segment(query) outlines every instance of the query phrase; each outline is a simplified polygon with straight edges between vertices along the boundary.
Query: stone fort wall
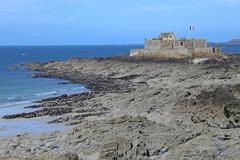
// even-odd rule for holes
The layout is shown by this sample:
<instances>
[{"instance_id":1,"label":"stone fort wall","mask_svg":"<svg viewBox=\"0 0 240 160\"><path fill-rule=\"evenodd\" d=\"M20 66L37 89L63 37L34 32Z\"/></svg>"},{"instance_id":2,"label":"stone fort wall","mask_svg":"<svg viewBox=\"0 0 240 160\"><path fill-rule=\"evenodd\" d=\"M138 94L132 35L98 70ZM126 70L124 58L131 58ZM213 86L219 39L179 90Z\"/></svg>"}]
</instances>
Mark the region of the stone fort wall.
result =
<instances>
[{"instance_id":1,"label":"stone fort wall","mask_svg":"<svg viewBox=\"0 0 240 160\"><path fill-rule=\"evenodd\" d=\"M207 48L207 41L205 40L197 39L193 40L181 39L179 40L169 41L153 40L146 40L145 43L145 49L169 49L186 48L190 49L197 48Z\"/></svg>"},{"instance_id":2,"label":"stone fort wall","mask_svg":"<svg viewBox=\"0 0 240 160\"><path fill-rule=\"evenodd\" d=\"M192 56L192 54L188 49L184 48L180 48L178 49L173 49L175 50L169 49L150 49L152 50L146 49L137 49L131 50L131 55L129 56L133 56L150 57L167 58L188 58Z\"/></svg>"},{"instance_id":3,"label":"stone fort wall","mask_svg":"<svg viewBox=\"0 0 240 160\"><path fill-rule=\"evenodd\" d=\"M212 57L218 56L220 55L220 51L215 48L209 47L207 45L207 41L202 39L182 39L170 41L165 40L165 41L159 39L155 39L153 40L145 40L145 45L144 49L135 49L131 50L130 56L152 57L165 58L178 58L176 59L183 58L203 58L207 57L211 58Z\"/></svg>"},{"instance_id":4,"label":"stone fort wall","mask_svg":"<svg viewBox=\"0 0 240 160\"><path fill-rule=\"evenodd\" d=\"M165 58L174 58L178 59L185 58L203 58L210 57L208 58L219 56L219 54L214 54L212 50L212 48L196 48L192 49L184 48L178 48L176 49L135 49L131 50L130 56L144 57L148 57Z\"/></svg>"}]
</instances>

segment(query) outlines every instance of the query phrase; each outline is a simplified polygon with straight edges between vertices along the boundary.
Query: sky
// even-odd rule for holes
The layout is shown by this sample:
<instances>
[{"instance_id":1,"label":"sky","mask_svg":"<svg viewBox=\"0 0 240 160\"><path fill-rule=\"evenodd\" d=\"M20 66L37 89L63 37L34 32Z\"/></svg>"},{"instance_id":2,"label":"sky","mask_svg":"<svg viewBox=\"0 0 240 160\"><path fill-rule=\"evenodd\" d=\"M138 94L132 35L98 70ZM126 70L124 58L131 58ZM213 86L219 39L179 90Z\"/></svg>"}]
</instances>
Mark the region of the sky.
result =
<instances>
[{"instance_id":1,"label":"sky","mask_svg":"<svg viewBox=\"0 0 240 160\"><path fill-rule=\"evenodd\" d=\"M227 41L234 38L240 38L240 23L239 19L240 11L240 0L0 0L0 45L80 45L111 44L143 44L145 38L150 38L158 36L162 32L173 31L177 37L188 37L189 25L194 25L196 30L189 36L193 38L203 38L207 39L211 42L220 42Z\"/></svg>"}]
</instances>

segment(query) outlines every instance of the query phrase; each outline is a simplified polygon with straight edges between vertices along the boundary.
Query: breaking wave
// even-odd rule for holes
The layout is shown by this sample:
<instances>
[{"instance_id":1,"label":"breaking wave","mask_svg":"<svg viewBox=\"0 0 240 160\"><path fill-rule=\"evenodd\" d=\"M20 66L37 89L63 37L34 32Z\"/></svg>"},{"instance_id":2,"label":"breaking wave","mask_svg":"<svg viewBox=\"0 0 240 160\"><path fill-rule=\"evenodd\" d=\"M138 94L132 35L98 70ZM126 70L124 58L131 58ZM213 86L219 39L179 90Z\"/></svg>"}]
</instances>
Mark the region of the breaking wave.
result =
<instances>
[{"instance_id":1,"label":"breaking wave","mask_svg":"<svg viewBox=\"0 0 240 160\"><path fill-rule=\"evenodd\" d=\"M21 101L19 102L12 102L4 103L0 104L0 108L3 108L13 106L25 105L30 104L33 102L31 101Z\"/></svg>"},{"instance_id":2,"label":"breaking wave","mask_svg":"<svg viewBox=\"0 0 240 160\"><path fill-rule=\"evenodd\" d=\"M56 91L52 91L50 92L46 92L34 94L36 96L43 96L55 94L58 92Z\"/></svg>"}]
</instances>

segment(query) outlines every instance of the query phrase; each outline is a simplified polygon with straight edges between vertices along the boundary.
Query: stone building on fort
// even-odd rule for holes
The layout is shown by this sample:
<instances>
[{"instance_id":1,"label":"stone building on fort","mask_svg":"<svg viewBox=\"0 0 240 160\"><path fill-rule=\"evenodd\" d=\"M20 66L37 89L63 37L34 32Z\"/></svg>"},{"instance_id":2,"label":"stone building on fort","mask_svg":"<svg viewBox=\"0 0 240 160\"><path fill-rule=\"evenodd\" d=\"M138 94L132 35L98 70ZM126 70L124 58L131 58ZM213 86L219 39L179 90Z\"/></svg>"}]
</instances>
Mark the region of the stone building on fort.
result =
<instances>
[{"instance_id":1,"label":"stone building on fort","mask_svg":"<svg viewBox=\"0 0 240 160\"><path fill-rule=\"evenodd\" d=\"M185 39L187 38L176 39L176 38L173 32L168 32L170 33L161 33L159 37L151 39L152 40L145 40L145 45L144 49L135 49L131 50L130 56L152 57L167 58L203 58L220 56L220 49L216 47L208 47L207 42L206 40L202 39Z\"/></svg>"}]
</instances>

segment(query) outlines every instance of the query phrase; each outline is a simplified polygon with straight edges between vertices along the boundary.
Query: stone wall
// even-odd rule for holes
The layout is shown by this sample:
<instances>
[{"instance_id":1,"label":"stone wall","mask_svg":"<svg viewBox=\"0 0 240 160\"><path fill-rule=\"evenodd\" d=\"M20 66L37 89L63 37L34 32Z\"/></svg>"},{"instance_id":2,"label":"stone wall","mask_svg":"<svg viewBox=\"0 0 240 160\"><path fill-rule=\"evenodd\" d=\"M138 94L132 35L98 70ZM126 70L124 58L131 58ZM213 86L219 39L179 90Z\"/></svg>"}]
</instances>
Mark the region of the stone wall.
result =
<instances>
[{"instance_id":1,"label":"stone wall","mask_svg":"<svg viewBox=\"0 0 240 160\"><path fill-rule=\"evenodd\" d=\"M185 39L181 39L179 40L169 41L153 40L146 40L145 43L145 49L170 49L187 48L191 49L194 48L207 48L207 42L208 41L199 39L189 40Z\"/></svg>"},{"instance_id":2,"label":"stone wall","mask_svg":"<svg viewBox=\"0 0 240 160\"><path fill-rule=\"evenodd\" d=\"M221 56L221 53L220 52L216 53L213 53L213 48L197 48L193 49L190 49L190 53L191 51L192 53L193 58L208 58L217 57Z\"/></svg>"},{"instance_id":3,"label":"stone wall","mask_svg":"<svg viewBox=\"0 0 240 160\"><path fill-rule=\"evenodd\" d=\"M188 58L192 57L192 53L188 51L190 51L191 50L184 48L180 48L178 49L155 49L157 50L150 49L152 50L146 49L139 49L131 50L131 52L130 56L146 57L150 57L165 58L174 58L178 59L183 58Z\"/></svg>"},{"instance_id":4,"label":"stone wall","mask_svg":"<svg viewBox=\"0 0 240 160\"><path fill-rule=\"evenodd\" d=\"M185 42L180 40L177 40L173 42L174 49L179 48L187 48L185 46Z\"/></svg>"},{"instance_id":5,"label":"stone wall","mask_svg":"<svg viewBox=\"0 0 240 160\"><path fill-rule=\"evenodd\" d=\"M155 39L157 40L146 40L145 43L145 48L143 49L139 49L131 50L131 52L130 56L154 57L163 58L178 58L176 59L183 58L195 58L214 57L220 54L215 54L213 48L208 47L207 45L207 41L202 39L182 39L171 41L166 41Z\"/></svg>"},{"instance_id":6,"label":"stone wall","mask_svg":"<svg viewBox=\"0 0 240 160\"><path fill-rule=\"evenodd\" d=\"M160 40L146 40L145 43L145 49L161 49L162 45L162 41Z\"/></svg>"},{"instance_id":7,"label":"stone wall","mask_svg":"<svg viewBox=\"0 0 240 160\"><path fill-rule=\"evenodd\" d=\"M184 43L184 47L187 48L191 49L194 48L207 48L207 41L206 40L198 39L190 40L186 39L182 39L184 40L178 40L181 41Z\"/></svg>"},{"instance_id":8,"label":"stone wall","mask_svg":"<svg viewBox=\"0 0 240 160\"><path fill-rule=\"evenodd\" d=\"M197 48L193 49L183 48L178 48L176 49L137 49L131 50L131 52L130 56L143 57L148 57L165 58L174 58L178 59L185 58L204 58L219 57L221 53L215 54L212 52L212 48Z\"/></svg>"}]
</instances>

